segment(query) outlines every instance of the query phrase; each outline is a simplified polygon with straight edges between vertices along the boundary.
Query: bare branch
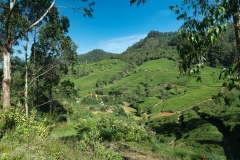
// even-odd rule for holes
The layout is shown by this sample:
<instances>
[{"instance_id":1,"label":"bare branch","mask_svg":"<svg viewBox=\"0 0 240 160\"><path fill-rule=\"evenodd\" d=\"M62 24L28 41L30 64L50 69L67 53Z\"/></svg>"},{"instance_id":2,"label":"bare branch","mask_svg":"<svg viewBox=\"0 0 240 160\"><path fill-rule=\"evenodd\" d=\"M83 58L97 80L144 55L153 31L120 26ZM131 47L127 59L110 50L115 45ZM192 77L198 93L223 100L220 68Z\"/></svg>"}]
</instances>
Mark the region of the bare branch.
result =
<instances>
[{"instance_id":1,"label":"bare branch","mask_svg":"<svg viewBox=\"0 0 240 160\"><path fill-rule=\"evenodd\" d=\"M75 8L76 7L66 6L57 6L55 7L62 8L71 9L75 11L77 11L81 10L83 13L83 7Z\"/></svg>"},{"instance_id":2,"label":"bare branch","mask_svg":"<svg viewBox=\"0 0 240 160\"><path fill-rule=\"evenodd\" d=\"M56 67L54 66L53 66L47 70L39 75L35 77L33 77L35 78L31 80L28 84L29 85L36 79L45 74L54 68ZM40 71L40 70L39 69L39 71Z\"/></svg>"},{"instance_id":3,"label":"bare branch","mask_svg":"<svg viewBox=\"0 0 240 160\"><path fill-rule=\"evenodd\" d=\"M39 105L38 105L34 107L39 107L46 104L51 102L57 99L52 99L48 101Z\"/></svg>"}]
</instances>

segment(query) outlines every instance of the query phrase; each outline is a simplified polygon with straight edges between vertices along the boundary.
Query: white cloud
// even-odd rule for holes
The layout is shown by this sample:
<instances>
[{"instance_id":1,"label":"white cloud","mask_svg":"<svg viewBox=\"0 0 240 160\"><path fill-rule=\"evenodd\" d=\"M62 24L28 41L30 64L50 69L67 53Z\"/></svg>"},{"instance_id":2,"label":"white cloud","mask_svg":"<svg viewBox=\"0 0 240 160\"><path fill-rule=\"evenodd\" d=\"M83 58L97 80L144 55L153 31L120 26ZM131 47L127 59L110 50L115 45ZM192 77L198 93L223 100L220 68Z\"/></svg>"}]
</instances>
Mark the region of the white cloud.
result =
<instances>
[{"instance_id":1,"label":"white cloud","mask_svg":"<svg viewBox=\"0 0 240 160\"><path fill-rule=\"evenodd\" d=\"M104 40L100 42L99 41L98 48L104 49L103 50L105 51L115 53L121 53L127 49L129 47L140 40L141 39L146 37L148 35L146 34L137 34L133 35L124 37L114 38L115 39Z\"/></svg>"},{"instance_id":2,"label":"white cloud","mask_svg":"<svg viewBox=\"0 0 240 160\"><path fill-rule=\"evenodd\" d=\"M160 10L152 17L152 21L153 19L154 21L160 18L167 17L174 12L170 10L170 9L168 10Z\"/></svg>"}]
</instances>

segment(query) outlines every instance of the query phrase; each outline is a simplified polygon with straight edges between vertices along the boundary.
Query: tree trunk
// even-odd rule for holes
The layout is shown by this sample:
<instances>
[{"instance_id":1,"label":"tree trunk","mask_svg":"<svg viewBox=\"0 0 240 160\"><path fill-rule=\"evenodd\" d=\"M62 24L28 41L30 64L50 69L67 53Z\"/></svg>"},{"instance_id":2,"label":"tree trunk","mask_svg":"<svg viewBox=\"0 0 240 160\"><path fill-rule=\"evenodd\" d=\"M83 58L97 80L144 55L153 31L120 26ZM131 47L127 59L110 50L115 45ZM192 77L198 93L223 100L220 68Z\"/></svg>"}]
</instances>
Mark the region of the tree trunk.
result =
<instances>
[{"instance_id":1,"label":"tree trunk","mask_svg":"<svg viewBox=\"0 0 240 160\"><path fill-rule=\"evenodd\" d=\"M28 83L27 85L28 81L28 76L27 65L26 63L26 67L25 80L25 94L24 92L25 100L25 105L26 113L26 117L28 117Z\"/></svg>"},{"instance_id":2,"label":"tree trunk","mask_svg":"<svg viewBox=\"0 0 240 160\"><path fill-rule=\"evenodd\" d=\"M26 51L25 56L26 66L25 67L26 71L25 76L25 90L24 95L25 103L26 117L28 117L28 70L27 63L27 59L28 53L27 55L28 49L28 38L26 35L26 49L25 47Z\"/></svg>"},{"instance_id":3,"label":"tree trunk","mask_svg":"<svg viewBox=\"0 0 240 160\"><path fill-rule=\"evenodd\" d=\"M237 12L235 13L234 13L233 17L234 27L236 40L236 44L238 52L239 55L237 56L240 56L240 16L239 18L240 14L238 10L238 8L236 8ZM239 58L240 58L240 57L237 57Z\"/></svg>"},{"instance_id":4,"label":"tree trunk","mask_svg":"<svg viewBox=\"0 0 240 160\"><path fill-rule=\"evenodd\" d=\"M3 96L2 94L3 102L3 108L6 108L11 106L10 101L10 93L11 77L11 69L10 56L10 52L5 48L4 47L2 52L3 62L3 77L2 86Z\"/></svg>"},{"instance_id":5,"label":"tree trunk","mask_svg":"<svg viewBox=\"0 0 240 160\"><path fill-rule=\"evenodd\" d=\"M32 79L36 79L35 78L36 70L36 60L35 62L36 58L36 38L37 36L36 31L37 33L36 28L35 26L34 31L34 36L33 51L33 70ZM37 80L37 85L38 83L38 77L35 82L35 80L34 80L32 90L34 94L32 96L32 106L34 106L38 105L38 101L36 97L38 97L38 91L36 87L36 82Z\"/></svg>"},{"instance_id":6,"label":"tree trunk","mask_svg":"<svg viewBox=\"0 0 240 160\"><path fill-rule=\"evenodd\" d=\"M50 83L49 93L49 97L50 101L49 106L50 114L51 116L53 111L52 100L52 79Z\"/></svg>"}]
</instances>

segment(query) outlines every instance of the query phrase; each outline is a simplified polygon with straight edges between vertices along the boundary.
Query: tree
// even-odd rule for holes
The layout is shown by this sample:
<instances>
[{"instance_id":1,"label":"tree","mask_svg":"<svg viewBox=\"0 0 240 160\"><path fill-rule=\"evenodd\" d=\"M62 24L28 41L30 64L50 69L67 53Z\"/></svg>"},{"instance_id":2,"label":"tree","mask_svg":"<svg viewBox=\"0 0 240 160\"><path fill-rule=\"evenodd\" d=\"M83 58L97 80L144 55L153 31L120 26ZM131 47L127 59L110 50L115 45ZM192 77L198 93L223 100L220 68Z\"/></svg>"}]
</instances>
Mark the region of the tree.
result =
<instances>
[{"instance_id":1,"label":"tree","mask_svg":"<svg viewBox=\"0 0 240 160\"><path fill-rule=\"evenodd\" d=\"M130 0L130 5L135 4L133 3L137 3L137 6L139 6L142 2L143 4L147 1L145 0Z\"/></svg>"},{"instance_id":2,"label":"tree","mask_svg":"<svg viewBox=\"0 0 240 160\"><path fill-rule=\"evenodd\" d=\"M240 18L239 5L237 0L215 0L211 1L205 0L183 0L182 4L174 6L170 6L170 9L174 11L178 15L177 19L185 21L179 30L180 34L180 38L182 42L178 47L178 50L181 61L180 60L181 65L180 66L181 72L186 72L190 75L196 76L198 81L202 79L199 75L201 67L202 69L205 65L207 55L211 50L219 39L222 33L227 30L227 27L232 24L234 26L234 30L236 43L237 55L232 58L233 64L231 67L223 69L219 77L220 78L226 78L228 82L224 82L223 86L227 87L230 90L235 87L235 82L238 81L239 83L240 73L240 64L239 66L240 58Z\"/></svg>"},{"instance_id":3,"label":"tree","mask_svg":"<svg viewBox=\"0 0 240 160\"><path fill-rule=\"evenodd\" d=\"M61 54L61 59L63 60L63 64L64 63L71 66L71 71L73 74L74 70L74 66L77 62L78 58L77 57L77 50L78 46L73 42L69 36L64 36L62 40L61 48L60 49L62 53ZM66 16L65 19L67 18Z\"/></svg>"},{"instance_id":4,"label":"tree","mask_svg":"<svg viewBox=\"0 0 240 160\"><path fill-rule=\"evenodd\" d=\"M67 69L67 65L73 63L74 58L76 54L77 47L75 45L71 40L66 34L70 25L68 18L65 16L59 16L58 8L53 7L48 16L45 25L41 26L39 32L38 39L34 45L36 49L35 56L33 52L30 58L31 61L35 61L35 65L39 68L37 75L36 74L37 80L37 90L32 94L36 94L38 98L34 101L34 106L41 106L42 110L52 112L54 106L52 102L57 102L54 96L54 88L58 85L62 75L66 73Z\"/></svg>"},{"instance_id":5,"label":"tree","mask_svg":"<svg viewBox=\"0 0 240 160\"><path fill-rule=\"evenodd\" d=\"M51 5L49 1L44 3L47 4L41 7L43 8L38 10L38 12L42 14L41 15L38 19L37 21L30 21L33 20L29 18L33 12L33 8L29 8L28 5L31 6L35 6L33 5L39 1L35 1L30 4L28 3L29 2L24 0L20 1L13 0L9 1L1 1L0 16L0 52L2 53L3 61L3 79L2 83L3 101L3 107L5 108L9 106L10 106L10 95L11 73L11 69L10 71L11 64L10 59L10 55L12 48L13 45L17 44L17 40L21 39L24 35L25 33L29 31L42 20L49 11L54 5L56 1L56 0L52 2L52 4Z\"/></svg>"},{"instance_id":6,"label":"tree","mask_svg":"<svg viewBox=\"0 0 240 160\"><path fill-rule=\"evenodd\" d=\"M27 32L31 31L33 27L37 25L43 20L50 10L54 7L56 0L18 0L20 1L12 0L4 0L0 2L0 52L2 53L3 61L3 73L2 90L3 108L10 106L10 96L11 74L11 58L10 53L11 55L12 46L16 45L20 39L22 39ZM91 2L88 7L82 7L82 11L84 12L84 16L92 17L93 8L91 8L94 4L94 2ZM86 2L88 0L81 0L82 2Z\"/></svg>"}]
</instances>

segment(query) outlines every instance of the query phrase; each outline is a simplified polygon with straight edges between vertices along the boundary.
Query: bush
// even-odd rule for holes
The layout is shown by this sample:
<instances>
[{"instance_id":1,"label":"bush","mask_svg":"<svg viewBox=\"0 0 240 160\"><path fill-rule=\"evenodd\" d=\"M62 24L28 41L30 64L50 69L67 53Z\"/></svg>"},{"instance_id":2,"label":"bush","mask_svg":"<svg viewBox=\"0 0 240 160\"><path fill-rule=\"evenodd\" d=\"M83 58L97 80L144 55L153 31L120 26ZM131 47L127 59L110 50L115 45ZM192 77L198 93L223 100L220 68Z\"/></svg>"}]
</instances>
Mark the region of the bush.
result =
<instances>
[{"instance_id":1,"label":"bush","mask_svg":"<svg viewBox=\"0 0 240 160\"><path fill-rule=\"evenodd\" d=\"M82 100L82 104L89 105L94 105L99 103L96 99L89 97L84 97Z\"/></svg>"},{"instance_id":2,"label":"bush","mask_svg":"<svg viewBox=\"0 0 240 160\"><path fill-rule=\"evenodd\" d=\"M107 110L105 106L101 106L100 111L102 112L106 112L106 110Z\"/></svg>"},{"instance_id":3,"label":"bush","mask_svg":"<svg viewBox=\"0 0 240 160\"><path fill-rule=\"evenodd\" d=\"M103 138L107 140L115 140L130 141L134 141L136 142L148 140L153 133L154 132L147 132L144 127L136 124L135 122L127 123L121 120L116 120L104 118L92 119L94 118L82 119L80 117L78 125L75 127L78 132L79 137L90 136L92 132L96 132L92 135L91 139L94 140L98 140L99 138Z\"/></svg>"},{"instance_id":4,"label":"bush","mask_svg":"<svg viewBox=\"0 0 240 160\"><path fill-rule=\"evenodd\" d=\"M108 148L108 149L100 143L101 139L101 130L99 130L99 124L101 124L100 119L88 118L87 120L85 119L81 119L80 117L79 122L75 127L78 132L78 137L80 138L80 142L81 150L85 152L93 151L94 152L96 157L100 159L118 160L123 158L122 157L119 153L118 153L113 150L113 148Z\"/></svg>"},{"instance_id":5,"label":"bush","mask_svg":"<svg viewBox=\"0 0 240 160\"><path fill-rule=\"evenodd\" d=\"M41 137L46 137L49 135L50 131L50 127L46 125L47 119L43 119L45 120L40 122L35 120L36 112L34 109L30 114L30 117L26 118L24 110L23 108L8 108L10 109L4 111L0 113L0 131L1 131L3 135L8 131L6 130L13 130L12 133L14 135L8 136L4 136L3 139L8 139L21 142L26 142L29 135L35 135Z\"/></svg>"}]
</instances>

